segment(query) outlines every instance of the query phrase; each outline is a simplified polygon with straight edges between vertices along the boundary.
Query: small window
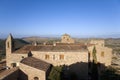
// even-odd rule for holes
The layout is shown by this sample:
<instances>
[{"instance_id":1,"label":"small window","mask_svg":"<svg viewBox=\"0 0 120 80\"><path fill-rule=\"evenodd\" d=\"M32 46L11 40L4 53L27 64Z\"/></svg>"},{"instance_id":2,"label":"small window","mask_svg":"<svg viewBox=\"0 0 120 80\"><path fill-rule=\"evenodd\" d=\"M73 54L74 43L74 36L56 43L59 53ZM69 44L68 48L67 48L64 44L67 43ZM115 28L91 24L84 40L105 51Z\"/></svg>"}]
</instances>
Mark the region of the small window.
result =
<instances>
[{"instance_id":1,"label":"small window","mask_svg":"<svg viewBox=\"0 0 120 80\"><path fill-rule=\"evenodd\" d=\"M101 57L104 57L104 52L102 50L101 55Z\"/></svg>"},{"instance_id":2,"label":"small window","mask_svg":"<svg viewBox=\"0 0 120 80\"><path fill-rule=\"evenodd\" d=\"M49 59L49 55L46 54L45 57L45 59L49 60L47 59Z\"/></svg>"},{"instance_id":3,"label":"small window","mask_svg":"<svg viewBox=\"0 0 120 80\"><path fill-rule=\"evenodd\" d=\"M39 78L38 77L34 77L34 80L39 80Z\"/></svg>"},{"instance_id":4,"label":"small window","mask_svg":"<svg viewBox=\"0 0 120 80\"><path fill-rule=\"evenodd\" d=\"M22 56L22 60L24 57L25 56Z\"/></svg>"},{"instance_id":5,"label":"small window","mask_svg":"<svg viewBox=\"0 0 120 80\"><path fill-rule=\"evenodd\" d=\"M16 67L16 63L11 63L12 68L13 67Z\"/></svg>"},{"instance_id":6,"label":"small window","mask_svg":"<svg viewBox=\"0 0 120 80\"><path fill-rule=\"evenodd\" d=\"M64 55L60 55L60 60L63 60L64 59Z\"/></svg>"},{"instance_id":7,"label":"small window","mask_svg":"<svg viewBox=\"0 0 120 80\"><path fill-rule=\"evenodd\" d=\"M7 46L9 49L9 43L8 41Z\"/></svg>"},{"instance_id":8,"label":"small window","mask_svg":"<svg viewBox=\"0 0 120 80\"><path fill-rule=\"evenodd\" d=\"M67 38L67 41L69 41L69 38Z\"/></svg>"},{"instance_id":9,"label":"small window","mask_svg":"<svg viewBox=\"0 0 120 80\"><path fill-rule=\"evenodd\" d=\"M55 60L55 55L53 55L53 60Z\"/></svg>"}]
</instances>

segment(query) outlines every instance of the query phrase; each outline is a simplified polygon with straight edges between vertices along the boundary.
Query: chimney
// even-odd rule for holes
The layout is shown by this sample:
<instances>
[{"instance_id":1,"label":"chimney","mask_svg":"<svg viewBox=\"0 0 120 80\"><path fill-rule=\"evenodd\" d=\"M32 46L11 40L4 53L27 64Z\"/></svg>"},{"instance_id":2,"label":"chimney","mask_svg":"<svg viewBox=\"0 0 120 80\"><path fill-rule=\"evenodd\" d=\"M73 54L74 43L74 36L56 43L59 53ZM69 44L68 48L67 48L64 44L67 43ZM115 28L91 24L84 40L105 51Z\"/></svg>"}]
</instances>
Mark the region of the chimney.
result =
<instances>
[{"instance_id":1,"label":"chimney","mask_svg":"<svg viewBox=\"0 0 120 80\"><path fill-rule=\"evenodd\" d=\"M56 46L56 42L53 42L53 46Z\"/></svg>"},{"instance_id":2,"label":"chimney","mask_svg":"<svg viewBox=\"0 0 120 80\"><path fill-rule=\"evenodd\" d=\"M44 42L43 45L46 45L46 42Z\"/></svg>"}]
</instances>

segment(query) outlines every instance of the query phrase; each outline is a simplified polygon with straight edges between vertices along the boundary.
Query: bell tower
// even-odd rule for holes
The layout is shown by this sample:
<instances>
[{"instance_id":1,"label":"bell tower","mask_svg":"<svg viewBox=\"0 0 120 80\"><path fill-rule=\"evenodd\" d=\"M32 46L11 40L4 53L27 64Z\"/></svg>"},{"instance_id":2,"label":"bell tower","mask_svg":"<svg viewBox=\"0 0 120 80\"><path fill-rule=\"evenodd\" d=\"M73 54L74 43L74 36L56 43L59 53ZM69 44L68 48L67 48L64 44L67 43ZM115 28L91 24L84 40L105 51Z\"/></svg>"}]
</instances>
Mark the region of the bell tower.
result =
<instances>
[{"instance_id":1,"label":"bell tower","mask_svg":"<svg viewBox=\"0 0 120 80\"><path fill-rule=\"evenodd\" d=\"M11 34L9 34L8 38L6 40L6 64L10 69L11 67L11 62L12 64L11 60L12 58L11 54L14 50L14 40Z\"/></svg>"},{"instance_id":2,"label":"bell tower","mask_svg":"<svg viewBox=\"0 0 120 80\"><path fill-rule=\"evenodd\" d=\"M6 55L13 52L14 50L14 43L13 38L11 34L10 33L6 41Z\"/></svg>"}]
</instances>

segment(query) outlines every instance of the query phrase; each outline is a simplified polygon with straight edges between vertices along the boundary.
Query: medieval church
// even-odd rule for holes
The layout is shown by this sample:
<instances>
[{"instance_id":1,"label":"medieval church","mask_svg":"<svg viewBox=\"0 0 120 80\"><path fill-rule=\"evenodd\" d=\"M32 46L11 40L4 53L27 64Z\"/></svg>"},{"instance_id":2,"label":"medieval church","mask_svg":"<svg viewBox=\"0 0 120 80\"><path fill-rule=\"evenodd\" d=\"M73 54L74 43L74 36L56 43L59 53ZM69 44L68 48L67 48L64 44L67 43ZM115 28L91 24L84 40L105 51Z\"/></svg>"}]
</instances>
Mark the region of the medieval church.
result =
<instances>
[{"instance_id":1,"label":"medieval church","mask_svg":"<svg viewBox=\"0 0 120 80\"><path fill-rule=\"evenodd\" d=\"M62 35L61 40L62 41L54 43L51 45L43 44L26 45L19 49L15 49L14 42L14 37L13 39L12 35L9 35L6 41L6 64L9 68L6 73L8 74L4 75L5 73L4 71L3 74L1 78L1 80L17 80L18 76L20 79L21 80L48 80L48 76L50 72L52 66L56 66L65 65L69 66L72 65L79 63L88 63L93 60L92 52L94 47L96 47L96 54L97 60L98 62L103 64L106 66L107 66L111 65L112 49L105 46L105 44L104 40L93 40L86 44L75 43L74 39L73 39L69 36L71 35L66 34ZM85 80L87 80L88 76L88 64L87 66L81 67L79 67L79 66L72 69L73 70L80 71L79 74L81 74L80 77L80 79ZM8 75L13 73L15 73L15 75L12 75L10 76ZM14 78L14 79L12 78L13 76ZM19 73L18 71L19 69Z\"/></svg>"}]
</instances>

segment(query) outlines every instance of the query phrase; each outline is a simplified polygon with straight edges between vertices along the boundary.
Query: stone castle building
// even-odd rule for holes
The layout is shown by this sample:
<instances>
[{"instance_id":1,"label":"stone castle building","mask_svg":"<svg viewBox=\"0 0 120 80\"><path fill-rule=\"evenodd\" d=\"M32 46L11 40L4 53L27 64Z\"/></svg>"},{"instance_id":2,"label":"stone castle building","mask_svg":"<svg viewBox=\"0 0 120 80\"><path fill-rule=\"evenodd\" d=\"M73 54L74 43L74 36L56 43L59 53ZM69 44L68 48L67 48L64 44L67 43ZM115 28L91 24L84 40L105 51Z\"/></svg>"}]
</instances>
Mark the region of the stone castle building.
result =
<instances>
[{"instance_id":1,"label":"stone castle building","mask_svg":"<svg viewBox=\"0 0 120 80\"><path fill-rule=\"evenodd\" d=\"M14 43L14 39L13 39L12 35L9 35L6 41L6 63L9 68L11 68L8 70L14 69L12 68L18 67L20 72L26 75L22 75L21 74L22 78L21 80L47 80L51 69L52 65L55 66L65 65L70 66L71 71L73 71L74 70L76 74L82 74L78 76L81 77L78 79L87 80L88 76L88 63L93 60L92 55L92 53L93 47L97 47L96 48L97 53L96 54L98 62L103 64L107 66L111 65L112 49L104 46L105 45L104 40L93 40L88 44L83 44L75 43L75 42L68 34L64 34L61 39L61 42L59 43L55 43L52 45L37 45L39 44L33 45L27 45L19 49L15 49ZM2 77L3 79L4 80L5 77ZM16 80L18 79L13 79Z\"/></svg>"}]
</instances>

